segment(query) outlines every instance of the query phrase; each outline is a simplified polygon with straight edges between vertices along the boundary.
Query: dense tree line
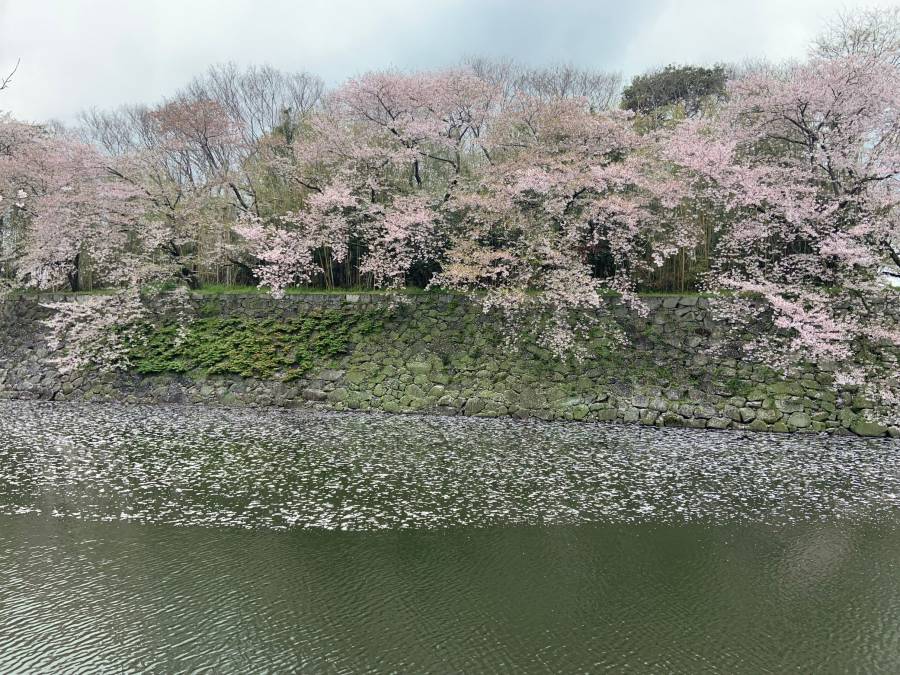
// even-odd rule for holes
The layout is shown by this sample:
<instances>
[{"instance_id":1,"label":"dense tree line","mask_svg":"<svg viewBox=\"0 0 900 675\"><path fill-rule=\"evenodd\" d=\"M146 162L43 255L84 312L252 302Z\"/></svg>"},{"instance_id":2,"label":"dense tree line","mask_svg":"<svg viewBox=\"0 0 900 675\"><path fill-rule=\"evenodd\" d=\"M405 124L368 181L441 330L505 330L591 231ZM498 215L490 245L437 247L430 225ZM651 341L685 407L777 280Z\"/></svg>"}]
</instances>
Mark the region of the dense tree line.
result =
<instances>
[{"instance_id":1,"label":"dense tree line","mask_svg":"<svg viewBox=\"0 0 900 675\"><path fill-rule=\"evenodd\" d=\"M900 173L900 81L897 11L842 16L815 44L805 62L738 68L671 66L636 77L621 93L617 76L569 66L540 69L473 58L458 68L426 72L385 71L365 74L330 90L314 75L257 67L216 66L158 105L85 112L77 129L69 131L5 120L0 125L0 265L9 285L79 290L89 285L133 289L178 281L191 288L207 282L258 283L278 295L291 286L393 288L411 285L469 291L506 315L513 332L530 330L555 351L566 352L585 325L572 319L600 314L602 292L614 290L641 312L640 290L701 290L738 292L724 311L737 321L765 308L790 337L780 356L799 349L813 358L843 360L858 343L899 344L898 331L867 303L883 289L879 269L900 263L897 184ZM525 325L535 303L545 309L539 324ZM743 303L746 292L765 303Z\"/></svg>"}]
</instances>

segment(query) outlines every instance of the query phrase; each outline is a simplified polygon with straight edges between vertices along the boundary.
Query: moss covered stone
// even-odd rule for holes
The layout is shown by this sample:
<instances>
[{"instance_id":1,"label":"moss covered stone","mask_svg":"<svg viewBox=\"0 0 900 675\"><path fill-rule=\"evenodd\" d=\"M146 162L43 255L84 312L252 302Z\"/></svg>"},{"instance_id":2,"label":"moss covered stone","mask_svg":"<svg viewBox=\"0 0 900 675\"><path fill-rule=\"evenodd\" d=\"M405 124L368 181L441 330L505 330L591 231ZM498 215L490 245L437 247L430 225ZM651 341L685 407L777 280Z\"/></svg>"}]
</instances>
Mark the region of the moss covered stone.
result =
<instances>
[{"instance_id":1,"label":"moss covered stone","mask_svg":"<svg viewBox=\"0 0 900 675\"><path fill-rule=\"evenodd\" d=\"M274 300L263 296L196 297L184 312L194 317L183 329L164 309L154 310L156 319L129 342L130 372L106 375L102 380L79 373L60 375L46 364L47 351L35 350L36 334L47 311L39 306L18 304L0 320L0 396L159 402L219 402L237 405L293 405L309 402L337 409L370 409L388 412L430 411L455 414L642 423L655 425L787 431L801 430L884 435L889 429L862 420L882 413L856 389L836 387L831 371L806 365L791 379L764 364L747 361L740 337L720 327L705 303L685 304L678 298L654 302L649 317L638 317L616 300L585 336L579 338L580 358L557 359L532 333L511 346L502 333L503 316L484 312L477 303L451 296L427 293L395 307L384 298L322 294ZM629 339L624 345L609 339L613 327Z\"/></svg>"},{"instance_id":2,"label":"moss covered stone","mask_svg":"<svg viewBox=\"0 0 900 675\"><path fill-rule=\"evenodd\" d=\"M888 427L876 423L860 420L858 420L850 426L851 431L857 435L869 437L879 437L887 435L888 431Z\"/></svg>"},{"instance_id":3,"label":"moss covered stone","mask_svg":"<svg viewBox=\"0 0 900 675\"><path fill-rule=\"evenodd\" d=\"M304 374L316 365L330 362L336 356L347 353L352 341L372 334L381 324L376 312L354 312L322 310L299 317L278 320L247 317L230 317L200 318L184 326L175 323L141 326L129 340L128 357L135 371L142 374L195 372L196 375L233 374L261 379L292 379Z\"/></svg>"}]
</instances>

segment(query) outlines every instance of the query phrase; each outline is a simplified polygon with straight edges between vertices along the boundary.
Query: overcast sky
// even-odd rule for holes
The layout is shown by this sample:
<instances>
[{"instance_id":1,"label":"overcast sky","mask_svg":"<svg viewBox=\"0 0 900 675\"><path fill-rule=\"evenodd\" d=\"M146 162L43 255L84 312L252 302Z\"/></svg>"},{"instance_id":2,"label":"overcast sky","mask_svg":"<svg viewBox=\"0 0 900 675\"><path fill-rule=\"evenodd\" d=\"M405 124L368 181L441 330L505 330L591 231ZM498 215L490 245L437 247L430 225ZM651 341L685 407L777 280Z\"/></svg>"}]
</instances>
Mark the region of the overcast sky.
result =
<instances>
[{"instance_id":1,"label":"overcast sky","mask_svg":"<svg viewBox=\"0 0 900 675\"><path fill-rule=\"evenodd\" d=\"M804 56L808 43L830 16L845 7L897 4L897 0L581 0L145 0L0 0L0 69L7 69L22 59L12 87L0 95L0 107L23 119L72 121L81 109L159 100L214 62L267 63L286 70L307 70L323 76L330 84L371 69L388 67L425 68L456 64L465 55L510 57L533 64L567 62L621 72L627 77L654 66L669 63L709 63L763 57L777 60Z\"/></svg>"}]
</instances>

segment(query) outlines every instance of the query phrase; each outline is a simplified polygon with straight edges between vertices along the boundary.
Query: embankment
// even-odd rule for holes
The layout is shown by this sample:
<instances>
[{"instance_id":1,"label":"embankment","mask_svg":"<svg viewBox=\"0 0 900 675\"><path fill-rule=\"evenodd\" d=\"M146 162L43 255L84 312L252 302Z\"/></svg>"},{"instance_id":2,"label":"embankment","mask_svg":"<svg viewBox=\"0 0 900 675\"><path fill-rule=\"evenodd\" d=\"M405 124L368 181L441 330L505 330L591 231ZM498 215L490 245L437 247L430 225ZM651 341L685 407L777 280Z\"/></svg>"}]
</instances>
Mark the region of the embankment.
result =
<instances>
[{"instance_id":1,"label":"embankment","mask_svg":"<svg viewBox=\"0 0 900 675\"><path fill-rule=\"evenodd\" d=\"M866 421L873 404L851 388L834 388L832 370L809 365L789 381L765 364L746 360L740 341L714 319L706 297L649 297L650 315L639 317L611 298L611 315L629 337L626 347L611 344L600 332L584 340L586 359L560 360L532 342L512 349L503 338L499 318L458 296L434 294L412 295L396 307L383 295L305 294L276 300L263 295L195 295L191 297L186 310L190 320L185 331L158 309L157 325L133 354L128 372L60 374L52 364L41 321L49 312L32 296L8 298L0 308L0 398L276 406L320 405L336 410L366 410L597 421L700 428L822 432L875 436L900 435L900 430Z\"/></svg>"}]
</instances>

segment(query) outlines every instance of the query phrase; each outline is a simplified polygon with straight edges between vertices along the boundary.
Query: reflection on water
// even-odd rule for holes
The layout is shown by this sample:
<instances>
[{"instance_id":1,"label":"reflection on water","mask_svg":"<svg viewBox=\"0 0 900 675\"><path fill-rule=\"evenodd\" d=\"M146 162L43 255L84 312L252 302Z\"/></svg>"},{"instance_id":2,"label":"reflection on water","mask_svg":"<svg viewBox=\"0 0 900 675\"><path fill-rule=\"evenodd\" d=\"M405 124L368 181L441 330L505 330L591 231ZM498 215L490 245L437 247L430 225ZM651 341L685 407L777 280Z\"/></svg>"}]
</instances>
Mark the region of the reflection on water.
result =
<instances>
[{"instance_id":1,"label":"reflection on water","mask_svg":"<svg viewBox=\"0 0 900 675\"><path fill-rule=\"evenodd\" d=\"M744 523L724 526L627 524L372 533L245 530L237 528L189 528L4 516L0 521L0 672L196 672L208 667L211 672L595 672L607 669L638 672L897 672L900 667L900 531L881 525L806 524L777 527Z\"/></svg>"},{"instance_id":2,"label":"reflection on water","mask_svg":"<svg viewBox=\"0 0 900 675\"><path fill-rule=\"evenodd\" d=\"M3 403L0 412L0 672L599 672L898 672L900 664L900 445L891 442L474 420L148 407L114 407Z\"/></svg>"}]
</instances>

